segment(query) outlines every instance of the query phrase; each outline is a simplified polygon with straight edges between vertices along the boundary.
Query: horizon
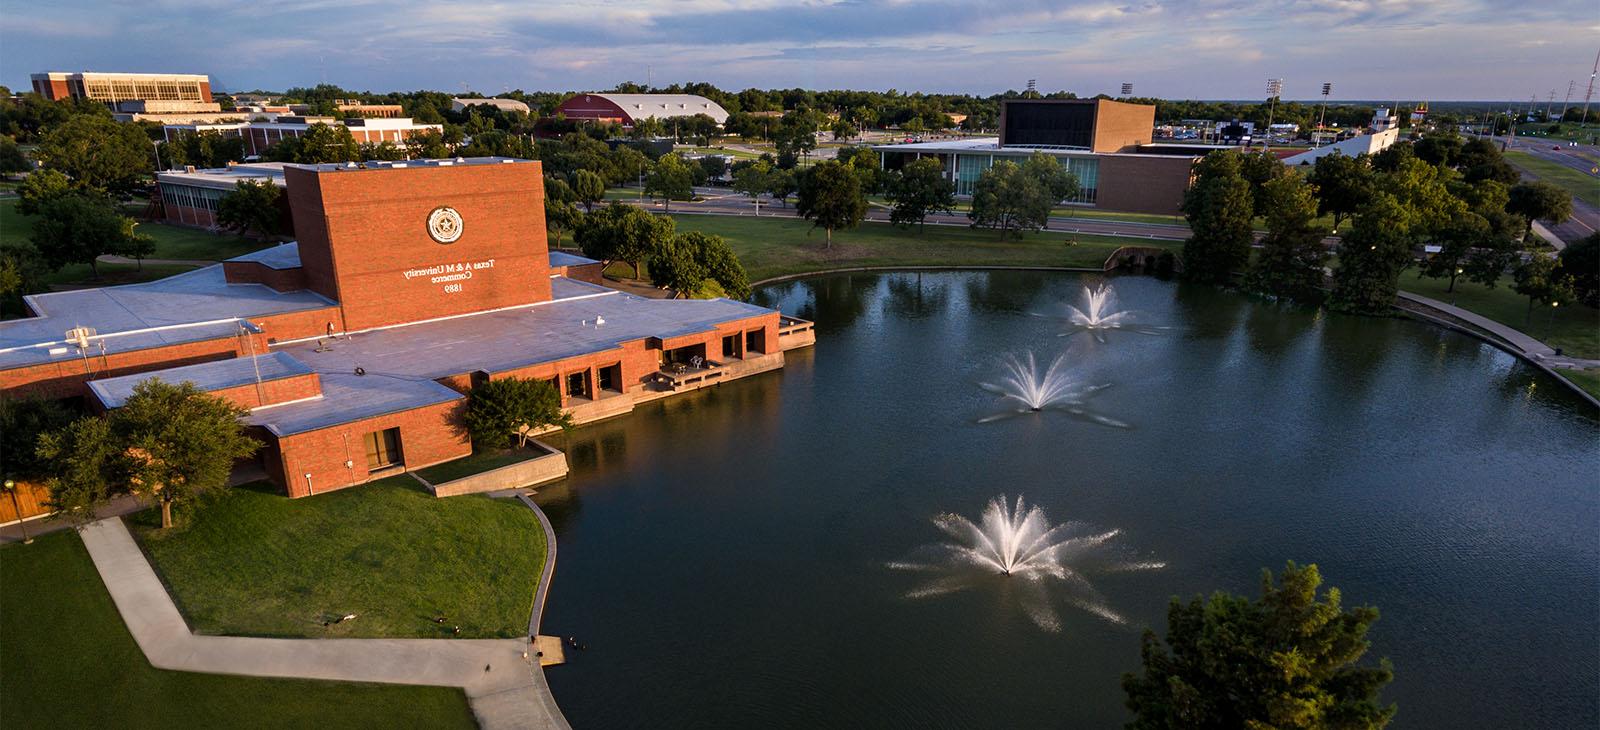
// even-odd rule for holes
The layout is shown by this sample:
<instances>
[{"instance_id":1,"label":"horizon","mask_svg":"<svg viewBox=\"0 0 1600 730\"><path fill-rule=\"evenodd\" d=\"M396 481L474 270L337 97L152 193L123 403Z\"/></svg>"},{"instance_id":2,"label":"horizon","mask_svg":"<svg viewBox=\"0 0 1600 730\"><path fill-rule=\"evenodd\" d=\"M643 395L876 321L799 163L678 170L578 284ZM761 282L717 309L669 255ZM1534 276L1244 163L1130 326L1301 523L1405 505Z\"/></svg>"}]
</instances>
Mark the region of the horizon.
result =
<instances>
[{"instance_id":1,"label":"horizon","mask_svg":"<svg viewBox=\"0 0 1600 730\"><path fill-rule=\"evenodd\" d=\"M128 7L99 0L72 0L52 6L0 0L6 19L0 26L8 87L26 90L28 74L55 69L207 74L218 88L235 91L333 85L353 91L422 89L493 96L513 90L596 91L627 82L656 86L669 79L702 80L723 89L900 90L988 96L1022 88L1032 78L1041 90L1114 95L1122 83L1133 83L1135 96L1179 100L1258 101L1266 98L1266 78L1284 78L1284 99L1320 101L1321 83L1334 83L1329 102L1520 102L1533 95L1540 102L1582 103L1594 62L1593 38L1600 29L1591 2L1564 0L1532 8L1494 0L1438 0L1401 6L1379 0L1301 0L1264 4L1219 0L1185 3L1028 2L960 4L939 0L906 0L885 5L840 0L789 7L767 0L740 7L724 0L523 7L387 3L383 16L373 17L366 0L331 8L312 0L264 7L157 1Z\"/></svg>"}]
</instances>

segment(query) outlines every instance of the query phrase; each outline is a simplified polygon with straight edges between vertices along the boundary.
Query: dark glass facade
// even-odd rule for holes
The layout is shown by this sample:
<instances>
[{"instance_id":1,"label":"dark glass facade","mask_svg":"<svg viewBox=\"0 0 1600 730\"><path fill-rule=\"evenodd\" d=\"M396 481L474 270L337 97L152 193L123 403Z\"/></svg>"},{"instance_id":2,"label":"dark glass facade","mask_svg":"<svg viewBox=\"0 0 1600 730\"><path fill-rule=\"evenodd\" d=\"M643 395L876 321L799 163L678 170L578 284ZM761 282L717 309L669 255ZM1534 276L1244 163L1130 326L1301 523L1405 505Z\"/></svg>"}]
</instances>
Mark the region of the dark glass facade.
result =
<instances>
[{"instance_id":1,"label":"dark glass facade","mask_svg":"<svg viewBox=\"0 0 1600 730\"><path fill-rule=\"evenodd\" d=\"M1001 141L1001 146L1040 146L1089 148L1092 143L1095 119L1095 103L1075 103L1010 101L1005 104Z\"/></svg>"}]
</instances>

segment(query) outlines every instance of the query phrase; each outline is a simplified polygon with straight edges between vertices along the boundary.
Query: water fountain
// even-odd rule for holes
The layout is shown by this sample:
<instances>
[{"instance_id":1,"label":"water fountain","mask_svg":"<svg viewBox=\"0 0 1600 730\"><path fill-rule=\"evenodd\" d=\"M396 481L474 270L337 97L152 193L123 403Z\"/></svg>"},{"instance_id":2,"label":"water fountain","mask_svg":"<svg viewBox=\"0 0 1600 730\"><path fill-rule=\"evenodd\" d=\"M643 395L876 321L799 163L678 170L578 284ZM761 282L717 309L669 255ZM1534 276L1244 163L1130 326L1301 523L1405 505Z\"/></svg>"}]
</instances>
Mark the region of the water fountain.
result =
<instances>
[{"instance_id":1,"label":"water fountain","mask_svg":"<svg viewBox=\"0 0 1600 730\"><path fill-rule=\"evenodd\" d=\"M1138 325L1134 320L1134 312L1130 310L1117 310L1115 290L1111 285L1102 282L1091 286L1085 286L1082 291L1082 307L1069 304L1061 305L1061 312L1034 315L1065 319L1072 328L1060 336L1066 336L1080 332L1090 332L1097 342L1105 343L1105 333L1111 330L1126 330L1144 334L1156 334L1161 328Z\"/></svg>"},{"instance_id":2,"label":"water fountain","mask_svg":"<svg viewBox=\"0 0 1600 730\"><path fill-rule=\"evenodd\" d=\"M1115 624L1127 623L1092 585L1089 575L1163 568L1165 563L1125 559L1110 543L1120 531L1094 531L1081 523L1067 522L1052 526L1041 508L1027 505L1019 495L1013 504L1003 496L991 499L977 523L955 514L939 515L933 523L954 541L923 546L912 559L890 563L892 569L939 574L906 595L912 599L939 596L1004 580L1015 590L1020 606L1034 623L1044 630L1060 631L1061 625L1048 587L1060 587L1067 603Z\"/></svg>"},{"instance_id":3,"label":"water fountain","mask_svg":"<svg viewBox=\"0 0 1600 730\"><path fill-rule=\"evenodd\" d=\"M1052 410L1062 411L1103 425L1127 428L1128 424L1085 409L1086 400L1097 392L1106 388L1110 384L1087 384L1078 379L1067 366L1067 354L1059 355L1043 368L1031 351L1022 356L1010 354L1001 359L1000 373L990 382L979 382L980 388L1002 396L1001 403L1004 409L997 413L979 419L980 424L1024 414Z\"/></svg>"}]
</instances>

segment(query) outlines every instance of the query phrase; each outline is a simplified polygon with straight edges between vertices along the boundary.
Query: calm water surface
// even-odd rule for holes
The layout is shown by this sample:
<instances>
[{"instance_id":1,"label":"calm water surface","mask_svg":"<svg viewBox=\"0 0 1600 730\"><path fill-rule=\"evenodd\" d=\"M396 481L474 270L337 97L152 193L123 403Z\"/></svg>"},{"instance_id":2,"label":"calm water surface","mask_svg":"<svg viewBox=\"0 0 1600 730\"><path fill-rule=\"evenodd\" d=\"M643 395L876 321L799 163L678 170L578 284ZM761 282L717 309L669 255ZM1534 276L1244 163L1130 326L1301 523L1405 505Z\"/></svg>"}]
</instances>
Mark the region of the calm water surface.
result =
<instances>
[{"instance_id":1,"label":"calm water surface","mask_svg":"<svg viewBox=\"0 0 1600 730\"><path fill-rule=\"evenodd\" d=\"M1409 321L1345 318L1147 278L1116 278L1119 300L1165 334L1111 333L1104 345L1026 313L1076 298L1085 278L1064 274L999 272L835 276L769 287L757 301L818 322L815 349L790 353L786 369L640 408L630 416L576 430L565 439L574 472L538 497L554 521L561 550L543 630L577 637L589 647L547 673L560 706L577 728L978 728L1115 727L1126 721L1118 675L1138 667L1139 632L1164 626L1167 599L1224 589L1258 595L1259 570L1292 560L1317 563L1347 601L1380 607L1371 656L1389 656L1398 675L1384 695L1401 706L1395 727L1596 727L1600 719L1600 430L1587 408L1546 376L1475 340ZM929 521L943 511L975 516L997 494L1024 495L1052 518L1120 529L1119 543L1167 568L1098 578L1094 584L1130 623L1121 626L1062 605L1060 633L1037 629L1004 578L949 597L908 599L920 578L886 566L941 535ZM1002 353L1032 350L1047 358L1068 349L1090 381L1113 384L1094 398L1094 409L1134 425L1122 431L1053 412L982 424L996 397L977 388Z\"/></svg>"}]
</instances>

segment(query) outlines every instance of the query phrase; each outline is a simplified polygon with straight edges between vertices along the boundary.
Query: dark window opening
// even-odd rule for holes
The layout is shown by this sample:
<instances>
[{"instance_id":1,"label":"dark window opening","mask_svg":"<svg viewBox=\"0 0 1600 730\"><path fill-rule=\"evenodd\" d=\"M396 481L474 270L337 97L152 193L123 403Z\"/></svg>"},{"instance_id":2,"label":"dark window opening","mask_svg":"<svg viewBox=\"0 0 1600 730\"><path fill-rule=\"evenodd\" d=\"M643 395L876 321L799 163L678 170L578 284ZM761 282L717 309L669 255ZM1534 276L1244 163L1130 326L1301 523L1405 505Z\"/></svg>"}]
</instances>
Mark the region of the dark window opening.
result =
<instances>
[{"instance_id":1,"label":"dark window opening","mask_svg":"<svg viewBox=\"0 0 1600 730\"><path fill-rule=\"evenodd\" d=\"M766 329L757 329L745 333L745 349L747 353L761 354L766 352L765 341Z\"/></svg>"},{"instance_id":2,"label":"dark window opening","mask_svg":"<svg viewBox=\"0 0 1600 730\"><path fill-rule=\"evenodd\" d=\"M725 358L739 358L739 336L736 334L722 337L722 356Z\"/></svg>"},{"instance_id":3,"label":"dark window opening","mask_svg":"<svg viewBox=\"0 0 1600 730\"><path fill-rule=\"evenodd\" d=\"M400 438L399 427L367 433L365 437L366 452L368 471L374 471L398 465L403 461Z\"/></svg>"},{"instance_id":4,"label":"dark window opening","mask_svg":"<svg viewBox=\"0 0 1600 730\"><path fill-rule=\"evenodd\" d=\"M598 370L598 390L620 393L623 391L622 382L621 364L617 363L609 366L603 367Z\"/></svg>"},{"instance_id":5,"label":"dark window opening","mask_svg":"<svg viewBox=\"0 0 1600 730\"><path fill-rule=\"evenodd\" d=\"M566 379L568 396L575 398L588 398L590 395L588 375L588 371L580 371L567 375Z\"/></svg>"}]
</instances>

